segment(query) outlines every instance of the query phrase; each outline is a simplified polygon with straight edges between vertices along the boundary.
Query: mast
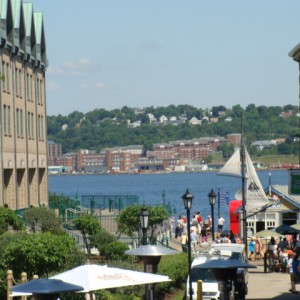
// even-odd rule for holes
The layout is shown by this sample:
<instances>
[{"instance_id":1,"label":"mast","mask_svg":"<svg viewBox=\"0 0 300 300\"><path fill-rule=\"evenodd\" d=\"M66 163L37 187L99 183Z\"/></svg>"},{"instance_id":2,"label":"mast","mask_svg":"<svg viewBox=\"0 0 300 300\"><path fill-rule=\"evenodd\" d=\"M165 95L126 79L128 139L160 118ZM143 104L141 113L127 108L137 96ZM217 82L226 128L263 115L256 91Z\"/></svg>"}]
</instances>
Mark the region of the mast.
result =
<instances>
[{"instance_id":1,"label":"mast","mask_svg":"<svg viewBox=\"0 0 300 300\"><path fill-rule=\"evenodd\" d=\"M245 250L247 255L248 246L247 248L247 220L246 203L247 199L246 198L246 175L247 177L245 165L246 167L245 160L245 148L243 134L244 136L243 127L243 115L241 115L241 163L242 191L242 221L243 243L245 246Z\"/></svg>"}]
</instances>

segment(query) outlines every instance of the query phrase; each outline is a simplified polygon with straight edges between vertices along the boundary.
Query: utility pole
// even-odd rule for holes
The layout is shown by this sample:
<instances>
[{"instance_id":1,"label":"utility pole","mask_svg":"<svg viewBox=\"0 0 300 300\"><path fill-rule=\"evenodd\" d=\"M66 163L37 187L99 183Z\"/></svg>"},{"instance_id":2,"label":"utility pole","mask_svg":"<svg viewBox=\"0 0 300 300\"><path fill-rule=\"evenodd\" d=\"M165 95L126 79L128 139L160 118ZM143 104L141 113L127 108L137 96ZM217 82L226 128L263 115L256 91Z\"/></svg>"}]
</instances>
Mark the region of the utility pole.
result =
<instances>
[{"instance_id":1,"label":"utility pole","mask_svg":"<svg viewBox=\"0 0 300 300\"><path fill-rule=\"evenodd\" d=\"M246 188L247 180L245 156L245 148L243 134L244 136L243 127L243 116L241 116L241 163L242 191L242 221L243 243L245 246L245 250L248 258L247 233L247 218L246 201L247 203L246 194Z\"/></svg>"}]
</instances>

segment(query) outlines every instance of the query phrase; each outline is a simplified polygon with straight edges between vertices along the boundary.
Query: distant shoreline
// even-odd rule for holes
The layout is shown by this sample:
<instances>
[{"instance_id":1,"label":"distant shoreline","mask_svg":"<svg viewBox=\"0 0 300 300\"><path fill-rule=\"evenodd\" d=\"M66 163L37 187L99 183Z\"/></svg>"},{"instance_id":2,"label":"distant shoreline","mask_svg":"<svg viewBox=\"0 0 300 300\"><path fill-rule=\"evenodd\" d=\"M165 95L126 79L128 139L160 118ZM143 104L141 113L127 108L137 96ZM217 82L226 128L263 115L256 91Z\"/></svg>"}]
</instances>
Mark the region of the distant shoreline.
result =
<instances>
[{"instance_id":1,"label":"distant shoreline","mask_svg":"<svg viewBox=\"0 0 300 300\"><path fill-rule=\"evenodd\" d=\"M89 173L85 172L81 173L80 172L72 173L48 173L48 176L78 176L83 175L87 176L94 175L101 175L105 176L112 175L146 175L167 174L175 174L196 173L217 173L221 170L205 170L201 171L162 171L152 172L154 171L148 172L113 172L109 173L97 172ZM257 172L264 171L284 171L284 170L288 171L290 169L288 168L262 168L260 169L256 169Z\"/></svg>"}]
</instances>

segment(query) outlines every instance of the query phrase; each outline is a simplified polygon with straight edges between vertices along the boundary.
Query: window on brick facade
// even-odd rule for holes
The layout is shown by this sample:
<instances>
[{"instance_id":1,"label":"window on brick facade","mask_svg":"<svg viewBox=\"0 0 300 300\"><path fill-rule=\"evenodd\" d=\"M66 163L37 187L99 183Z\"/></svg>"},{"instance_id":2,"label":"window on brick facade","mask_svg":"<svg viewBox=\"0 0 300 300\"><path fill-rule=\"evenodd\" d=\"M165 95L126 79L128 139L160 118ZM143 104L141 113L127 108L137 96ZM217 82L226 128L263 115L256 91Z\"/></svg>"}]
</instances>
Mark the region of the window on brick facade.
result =
<instances>
[{"instance_id":1,"label":"window on brick facade","mask_svg":"<svg viewBox=\"0 0 300 300\"><path fill-rule=\"evenodd\" d=\"M17 137L19 138L23 138L24 136L23 114L23 110L17 108L16 111L16 117L17 127L16 125L17 129Z\"/></svg>"},{"instance_id":2,"label":"window on brick facade","mask_svg":"<svg viewBox=\"0 0 300 300\"><path fill-rule=\"evenodd\" d=\"M27 117L27 121L28 135L29 139L34 139L34 117L33 113L29 112L28 111Z\"/></svg>"},{"instance_id":3,"label":"window on brick facade","mask_svg":"<svg viewBox=\"0 0 300 300\"><path fill-rule=\"evenodd\" d=\"M6 105L4 105L3 108L3 123L4 131L4 135L11 135L11 123L10 125L11 119L10 110L10 106Z\"/></svg>"}]
</instances>

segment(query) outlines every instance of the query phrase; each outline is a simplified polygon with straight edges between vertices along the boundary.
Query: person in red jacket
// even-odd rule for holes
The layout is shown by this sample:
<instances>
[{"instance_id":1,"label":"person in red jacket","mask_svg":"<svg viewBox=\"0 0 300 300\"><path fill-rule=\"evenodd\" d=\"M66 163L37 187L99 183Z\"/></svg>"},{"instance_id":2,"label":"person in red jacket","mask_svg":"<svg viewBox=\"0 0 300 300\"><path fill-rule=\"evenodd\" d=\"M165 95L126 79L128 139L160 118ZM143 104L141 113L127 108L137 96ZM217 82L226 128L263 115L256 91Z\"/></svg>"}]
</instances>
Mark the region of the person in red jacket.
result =
<instances>
[{"instance_id":1,"label":"person in red jacket","mask_svg":"<svg viewBox=\"0 0 300 300\"><path fill-rule=\"evenodd\" d=\"M202 228L203 224L203 219L200 213L200 211L198 211L197 214L197 218L198 222L201 226Z\"/></svg>"}]
</instances>

